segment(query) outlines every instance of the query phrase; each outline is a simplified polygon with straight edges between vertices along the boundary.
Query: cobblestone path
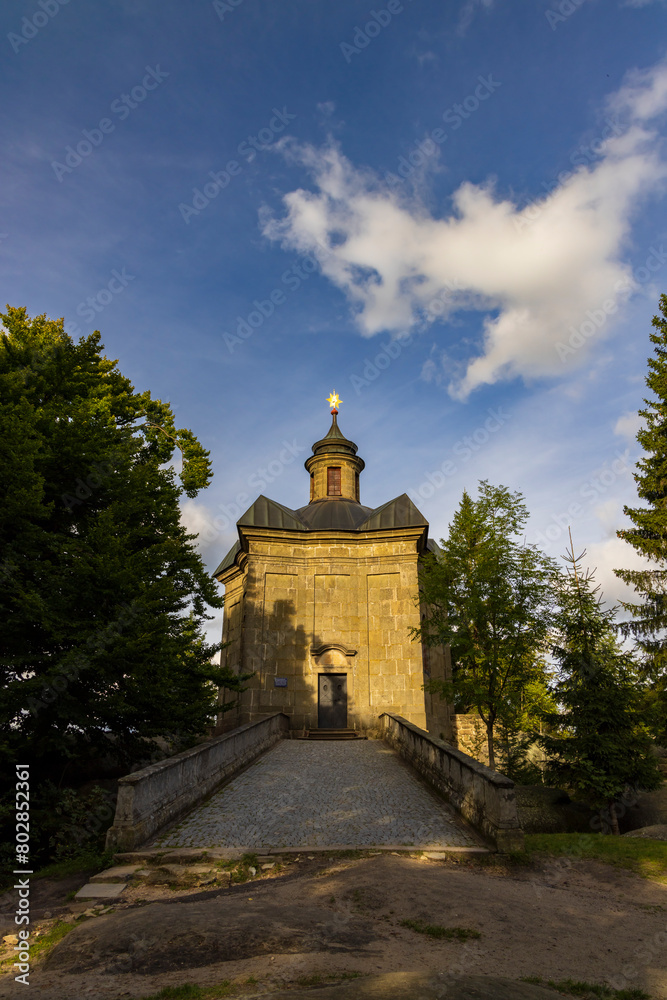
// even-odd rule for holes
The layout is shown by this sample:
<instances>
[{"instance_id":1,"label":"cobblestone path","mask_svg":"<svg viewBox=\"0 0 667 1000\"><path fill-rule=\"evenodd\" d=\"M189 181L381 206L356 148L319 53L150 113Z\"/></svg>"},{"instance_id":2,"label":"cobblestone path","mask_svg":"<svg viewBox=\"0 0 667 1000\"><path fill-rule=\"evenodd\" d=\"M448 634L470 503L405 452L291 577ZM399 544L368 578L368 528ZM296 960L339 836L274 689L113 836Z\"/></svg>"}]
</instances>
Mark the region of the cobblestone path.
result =
<instances>
[{"instance_id":1,"label":"cobblestone path","mask_svg":"<svg viewBox=\"0 0 667 1000\"><path fill-rule=\"evenodd\" d=\"M401 846L432 848L479 846L479 842L448 805L437 797L390 748L380 741L320 742L282 740L240 775L153 843L158 847L242 847L249 848Z\"/></svg>"}]
</instances>

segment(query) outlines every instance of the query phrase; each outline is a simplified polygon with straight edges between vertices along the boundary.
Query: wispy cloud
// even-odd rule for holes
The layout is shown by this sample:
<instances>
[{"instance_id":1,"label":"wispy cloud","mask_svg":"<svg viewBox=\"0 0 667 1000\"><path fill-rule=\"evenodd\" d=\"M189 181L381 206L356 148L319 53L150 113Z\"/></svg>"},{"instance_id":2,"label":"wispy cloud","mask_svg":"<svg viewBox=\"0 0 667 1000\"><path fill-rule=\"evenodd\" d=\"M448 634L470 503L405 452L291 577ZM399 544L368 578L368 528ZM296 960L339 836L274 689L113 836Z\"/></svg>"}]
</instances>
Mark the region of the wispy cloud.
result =
<instances>
[{"instance_id":1,"label":"wispy cloud","mask_svg":"<svg viewBox=\"0 0 667 1000\"><path fill-rule=\"evenodd\" d=\"M607 109L623 114L626 128L605 140L598 160L575 169L540 200L525 207L496 193L492 180L484 184L463 183L452 195L453 211L435 218L414 193L392 190L374 172L353 165L333 140L325 147L284 143L283 153L310 172L314 189L296 189L283 197L286 213L281 220L264 215L263 233L288 249L316 253L325 247L320 262L323 274L349 297L361 333L368 338L381 331L396 333L428 325L437 313L444 320L458 310L484 312L482 353L468 359L462 372L448 387L452 396L463 398L480 385L514 377L550 376L580 364L591 350L591 340L566 359L555 349L588 315L630 288L631 268L622 258L634 214L643 198L659 189L667 173L667 167L660 156L658 135L648 123L667 108L667 63L663 62L647 70L630 72L621 89L609 98Z\"/></svg>"},{"instance_id":2,"label":"wispy cloud","mask_svg":"<svg viewBox=\"0 0 667 1000\"><path fill-rule=\"evenodd\" d=\"M458 26L458 33L464 35L472 22L476 12L480 9L489 10L494 4L494 0L467 0L463 4L460 11Z\"/></svg>"},{"instance_id":3,"label":"wispy cloud","mask_svg":"<svg viewBox=\"0 0 667 1000\"><path fill-rule=\"evenodd\" d=\"M637 8L646 6L654 2L662 3L664 4L667 0L623 0L621 6L629 7L633 7Z\"/></svg>"}]
</instances>

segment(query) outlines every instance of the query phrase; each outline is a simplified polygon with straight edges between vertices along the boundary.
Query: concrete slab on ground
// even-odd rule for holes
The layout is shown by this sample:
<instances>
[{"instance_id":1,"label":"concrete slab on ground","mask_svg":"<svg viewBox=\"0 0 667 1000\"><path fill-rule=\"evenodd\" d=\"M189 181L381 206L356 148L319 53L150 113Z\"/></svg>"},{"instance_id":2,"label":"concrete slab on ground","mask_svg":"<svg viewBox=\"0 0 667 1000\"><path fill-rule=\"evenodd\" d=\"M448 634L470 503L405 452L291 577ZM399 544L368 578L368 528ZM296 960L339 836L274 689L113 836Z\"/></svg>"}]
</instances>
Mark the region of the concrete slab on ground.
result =
<instances>
[{"instance_id":1,"label":"concrete slab on ground","mask_svg":"<svg viewBox=\"0 0 667 1000\"><path fill-rule=\"evenodd\" d=\"M125 883L95 883L91 882L83 886L75 895L74 899L105 898L114 898L120 895L125 889Z\"/></svg>"}]
</instances>

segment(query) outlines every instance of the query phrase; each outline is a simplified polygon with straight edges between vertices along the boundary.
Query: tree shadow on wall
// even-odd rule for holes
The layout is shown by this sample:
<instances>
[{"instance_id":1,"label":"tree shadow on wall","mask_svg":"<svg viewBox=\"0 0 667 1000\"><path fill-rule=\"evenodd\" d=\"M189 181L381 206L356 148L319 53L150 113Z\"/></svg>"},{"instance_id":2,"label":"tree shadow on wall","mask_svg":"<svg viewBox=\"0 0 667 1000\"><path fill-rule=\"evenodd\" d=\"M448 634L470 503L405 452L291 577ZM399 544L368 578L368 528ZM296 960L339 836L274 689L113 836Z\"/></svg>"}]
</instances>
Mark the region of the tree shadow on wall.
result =
<instances>
[{"instance_id":1,"label":"tree shadow on wall","mask_svg":"<svg viewBox=\"0 0 667 1000\"><path fill-rule=\"evenodd\" d=\"M259 707L261 712L283 711L290 716L292 728L299 730L318 727L318 674L323 673L345 673L348 677L347 708L348 716L354 711L349 682L352 671L349 665L345 668L319 668L313 663L310 650L332 640L331 636L322 637L319 633L313 634L297 621L297 615L294 603L291 599L279 599L273 602L272 610L264 619L260 648L261 664L249 686L255 683L259 691ZM280 686L283 680L287 680L287 686Z\"/></svg>"}]
</instances>

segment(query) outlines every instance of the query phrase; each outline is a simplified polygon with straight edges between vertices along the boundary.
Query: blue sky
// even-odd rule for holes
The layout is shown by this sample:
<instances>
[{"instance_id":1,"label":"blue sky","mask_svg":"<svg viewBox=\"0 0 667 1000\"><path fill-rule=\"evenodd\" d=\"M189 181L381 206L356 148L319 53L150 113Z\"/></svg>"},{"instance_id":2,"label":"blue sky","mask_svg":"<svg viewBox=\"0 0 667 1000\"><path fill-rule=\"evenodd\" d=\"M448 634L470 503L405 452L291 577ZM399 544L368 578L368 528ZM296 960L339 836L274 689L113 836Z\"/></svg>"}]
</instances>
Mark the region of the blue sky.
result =
<instances>
[{"instance_id":1,"label":"blue sky","mask_svg":"<svg viewBox=\"0 0 667 1000\"><path fill-rule=\"evenodd\" d=\"M444 535L464 488L474 492L481 477L524 492L531 515L527 536L556 556L564 551L567 523L611 600L625 596L612 567L635 565L634 552L615 537L625 503L632 503L638 408L643 398L651 319L667 283L664 134L667 87L664 2L608 0L379 1L249 0L118 0L113 5L9 0L0 9L2 58L0 255L6 302L63 319L74 336L100 329L107 352L137 386L173 403L179 425L191 428L211 452L216 475L209 489L183 507L211 571L234 539L233 514L263 492L292 508L308 502L308 478L302 463L330 423L326 397L335 389L343 400L338 421L365 460L361 502L373 507L407 491L429 519L435 539Z\"/></svg>"}]
</instances>

